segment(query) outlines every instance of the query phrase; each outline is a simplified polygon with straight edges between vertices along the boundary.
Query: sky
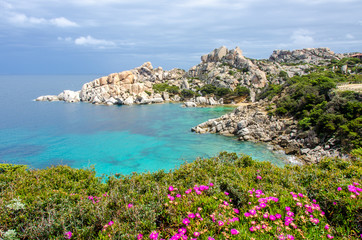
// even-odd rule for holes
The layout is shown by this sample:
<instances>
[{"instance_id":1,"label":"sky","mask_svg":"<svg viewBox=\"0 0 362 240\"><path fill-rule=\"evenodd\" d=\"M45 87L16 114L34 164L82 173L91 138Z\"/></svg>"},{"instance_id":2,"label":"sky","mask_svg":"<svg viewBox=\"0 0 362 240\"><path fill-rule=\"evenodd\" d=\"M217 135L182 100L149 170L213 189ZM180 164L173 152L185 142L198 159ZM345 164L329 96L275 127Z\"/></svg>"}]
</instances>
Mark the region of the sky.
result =
<instances>
[{"instance_id":1,"label":"sky","mask_svg":"<svg viewBox=\"0 0 362 240\"><path fill-rule=\"evenodd\" d=\"M135 68L150 60L154 67L160 66L164 69L181 68L187 70L200 62L200 57L221 46L225 46L231 49L239 46L243 51L243 55L251 58L262 59L269 58L274 49L284 49L289 50L313 47L328 47L336 53L351 52L362 52L362 0L150 0L0 0L0 74L107 74Z\"/></svg>"}]
</instances>

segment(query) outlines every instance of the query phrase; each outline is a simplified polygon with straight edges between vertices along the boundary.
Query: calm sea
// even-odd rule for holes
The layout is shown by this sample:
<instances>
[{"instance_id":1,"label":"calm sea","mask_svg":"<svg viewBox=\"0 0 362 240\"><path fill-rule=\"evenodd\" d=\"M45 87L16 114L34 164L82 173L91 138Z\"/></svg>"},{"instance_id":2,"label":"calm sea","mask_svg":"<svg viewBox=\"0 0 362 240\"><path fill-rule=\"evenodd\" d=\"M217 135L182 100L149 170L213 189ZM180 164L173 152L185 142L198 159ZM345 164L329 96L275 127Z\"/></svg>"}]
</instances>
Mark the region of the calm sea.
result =
<instances>
[{"instance_id":1,"label":"calm sea","mask_svg":"<svg viewBox=\"0 0 362 240\"><path fill-rule=\"evenodd\" d=\"M161 169L168 170L177 167L186 161L190 162L197 157L207 157L214 156L221 151L228 151L247 154L260 161L270 161L280 166L284 165L287 157L283 154L270 151L266 145L262 144L239 142L234 138L211 134L198 135L189 131L192 127L211 118L215 118L233 110L229 108L220 107L210 108L182 108L180 104L167 104L124 106L99 106L86 103L40 102L33 101L37 96L49 94L57 94L66 89L79 90L84 83L91 81L99 76L0 76L0 108L1 112L0 125L0 163L26 164L34 168L43 168L53 165L64 164L77 168L84 168L94 165L98 174L106 174L154 171Z\"/></svg>"}]
</instances>

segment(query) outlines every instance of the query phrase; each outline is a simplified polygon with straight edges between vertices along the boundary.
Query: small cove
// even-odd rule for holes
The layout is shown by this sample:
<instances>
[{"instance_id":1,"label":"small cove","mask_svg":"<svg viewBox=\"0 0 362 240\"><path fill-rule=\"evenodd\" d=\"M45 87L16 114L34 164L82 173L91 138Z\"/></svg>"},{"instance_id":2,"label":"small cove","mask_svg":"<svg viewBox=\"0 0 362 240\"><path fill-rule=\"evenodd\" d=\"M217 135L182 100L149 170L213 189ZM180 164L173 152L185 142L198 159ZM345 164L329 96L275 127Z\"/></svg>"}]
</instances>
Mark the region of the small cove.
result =
<instances>
[{"instance_id":1,"label":"small cove","mask_svg":"<svg viewBox=\"0 0 362 240\"><path fill-rule=\"evenodd\" d=\"M182 108L180 104L165 104L122 106L98 106L86 103L42 102L31 101L38 96L46 94L57 94L66 89L76 90L81 88L83 83L93 80L95 76L85 76L0 76L0 82L8 88L2 88L0 98L0 107L5 116L0 123L0 163L9 163L26 164L35 168L42 168L58 164L66 164L72 167L85 168L94 165L98 175L119 173L126 174L134 172L156 171L160 169L170 170L178 166L186 161L190 162L197 157L212 157L222 151L226 151L247 154L260 161L269 161L282 167L288 158L283 154L270 151L267 145L247 142L239 142L234 138L211 134L198 135L190 131L192 127L211 118L215 118L233 110L229 107L197 108Z\"/></svg>"}]
</instances>

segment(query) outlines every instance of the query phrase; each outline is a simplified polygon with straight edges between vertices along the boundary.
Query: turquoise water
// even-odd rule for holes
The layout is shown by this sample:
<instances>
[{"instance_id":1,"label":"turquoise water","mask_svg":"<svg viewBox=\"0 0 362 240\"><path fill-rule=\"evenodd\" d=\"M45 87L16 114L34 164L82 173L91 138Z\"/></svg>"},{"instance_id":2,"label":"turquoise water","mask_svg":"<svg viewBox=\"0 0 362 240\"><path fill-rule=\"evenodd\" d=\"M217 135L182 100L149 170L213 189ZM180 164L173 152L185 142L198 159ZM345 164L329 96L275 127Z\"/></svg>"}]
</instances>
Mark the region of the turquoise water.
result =
<instances>
[{"instance_id":1,"label":"turquoise water","mask_svg":"<svg viewBox=\"0 0 362 240\"><path fill-rule=\"evenodd\" d=\"M232 110L232 108L217 107L213 108L182 108L180 104L167 104L120 106L98 106L86 103L42 102L31 101L38 96L46 94L57 94L66 89L78 90L84 82L93 80L96 76L1 76L0 81L7 90L0 90L0 104L1 110L4 114L0 121L0 162L9 163L26 164L36 168L41 168L58 164L65 164L78 168L84 168L94 165L98 174L111 174L118 173L127 174L134 172L156 171L160 169L170 170L187 161L191 161L198 157L207 157L214 156L221 151L228 151L247 154L258 160L272 162L280 166L284 165L286 161L286 156L269 150L266 145L243 142L239 142L235 139L214 134L196 134L190 131L192 127L211 118L215 118Z\"/></svg>"}]
</instances>

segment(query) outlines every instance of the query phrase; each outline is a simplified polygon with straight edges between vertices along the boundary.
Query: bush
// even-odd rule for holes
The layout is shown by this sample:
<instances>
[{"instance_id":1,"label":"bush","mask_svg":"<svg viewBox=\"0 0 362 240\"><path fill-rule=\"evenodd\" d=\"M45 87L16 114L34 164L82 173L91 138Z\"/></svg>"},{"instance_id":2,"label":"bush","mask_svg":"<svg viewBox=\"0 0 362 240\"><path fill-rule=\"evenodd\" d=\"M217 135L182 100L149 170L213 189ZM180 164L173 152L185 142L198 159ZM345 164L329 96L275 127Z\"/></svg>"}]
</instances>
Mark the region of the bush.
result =
<instances>
[{"instance_id":1,"label":"bush","mask_svg":"<svg viewBox=\"0 0 362 240\"><path fill-rule=\"evenodd\" d=\"M194 97L195 96L195 92L191 90L183 89L181 92L181 96L185 99Z\"/></svg>"},{"instance_id":2,"label":"bush","mask_svg":"<svg viewBox=\"0 0 362 240\"><path fill-rule=\"evenodd\" d=\"M0 174L0 188L0 230L16 236L21 239L63 239L70 236L74 239L135 239L141 234L148 240L151 233L161 238L169 239L177 234L207 239L211 237L218 239L276 239L282 235L286 236L290 235L297 239L325 239L328 233L338 239L359 239L361 222L360 215L362 210L360 170L362 166L361 159L350 160L326 159L315 165L277 167L267 162L256 162L249 157L225 152L218 156L207 159L198 159L168 173L162 170L154 173L134 174L117 178L111 176L105 181L96 177L93 170L78 170L63 166L52 167L44 170L24 170L18 169ZM26 207L16 210L6 207L14 199L19 199Z\"/></svg>"},{"instance_id":3,"label":"bush","mask_svg":"<svg viewBox=\"0 0 362 240\"><path fill-rule=\"evenodd\" d=\"M215 95L221 97L225 96L231 93L232 91L228 88L216 88Z\"/></svg>"},{"instance_id":4,"label":"bush","mask_svg":"<svg viewBox=\"0 0 362 240\"><path fill-rule=\"evenodd\" d=\"M233 94L237 96L249 96L250 94L250 89L246 87L242 86L237 86L235 89Z\"/></svg>"}]
</instances>

